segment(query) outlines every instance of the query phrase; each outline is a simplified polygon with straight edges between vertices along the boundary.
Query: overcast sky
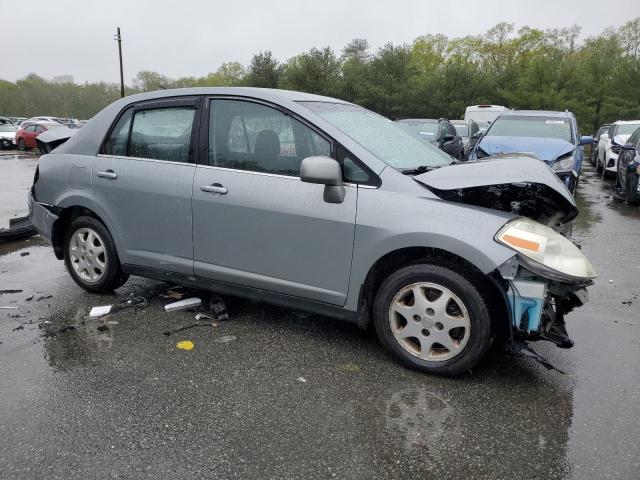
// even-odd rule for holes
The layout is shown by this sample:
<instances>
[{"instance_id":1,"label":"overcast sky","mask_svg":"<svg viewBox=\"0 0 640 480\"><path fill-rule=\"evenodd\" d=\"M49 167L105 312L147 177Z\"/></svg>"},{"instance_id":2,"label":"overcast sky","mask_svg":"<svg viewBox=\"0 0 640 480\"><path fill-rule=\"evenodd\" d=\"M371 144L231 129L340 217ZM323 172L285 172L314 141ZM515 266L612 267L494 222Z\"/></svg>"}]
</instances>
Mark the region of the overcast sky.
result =
<instances>
[{"instance_id":1,"label":"overcast sky","mask_svg":"<svg viewBox=\"0 0 640 480\"><path fill-rule=\"evenodd\" d=\"M34 72L47 78L69 73L78 81L119 81L116 44L112 39L117 26L122 28L125 80L128 84L139 70L154 70L173 78L184 76L201 76L213 71L223 62L238 61L246 65L259 50L270 50L282 61L312 47L331 46L337 54L351 38L367 38L375 49L387 42L400 43L410 42L420 34L443 33L450 37L482 33L500 21L514 22L518 28L524 25L545 29L579 24L583 30L582 37L599 34L606 26L615 25L640 15L640 0L451 0L399 0L391 1L363 0L359 1L339 0L306 1L302 0L225 1L187 0L69 0L44 1L0 0L0 13L3 42L0 77L12 81Z\"/></svg>"}]
</instances>

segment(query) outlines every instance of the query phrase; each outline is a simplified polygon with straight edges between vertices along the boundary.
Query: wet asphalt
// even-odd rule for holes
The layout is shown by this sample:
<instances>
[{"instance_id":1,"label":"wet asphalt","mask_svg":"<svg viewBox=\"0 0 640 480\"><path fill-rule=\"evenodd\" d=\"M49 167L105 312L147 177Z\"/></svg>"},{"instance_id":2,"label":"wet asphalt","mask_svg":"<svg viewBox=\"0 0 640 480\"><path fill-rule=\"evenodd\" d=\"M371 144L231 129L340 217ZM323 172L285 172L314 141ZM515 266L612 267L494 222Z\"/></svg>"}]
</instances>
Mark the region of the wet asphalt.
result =
<instances>
[{"instance_id":1,"label":"wet asphalt","mask_svg":"<svg viewBox=\"0 0 640 480\"><path fill-rule=\"evenodd\" d=\"M336 320L226 297L230 320L215 327L198 327L168 336L162 333L192 323L193 312L164 312L167 300L158 296L168 285L134 277L114 295L91 295L77 288L47 244L38 237L0 246L0 289L22 289L20 293L0 295L0 305L16 309L0 309L0 479L127 478L311 478L638 479L640 473L640 209L615 202L590 166L584 169L577 197L581 211L573 235L600 273L588 304L567 316L568 329L577 346L563 351L550 344L536 343L532 347L565 373L550 370L531 360L493 353L477 369L458 379L444 379L406 370L384 351L373 334ZM126 309L98 320L86 318L91 306L120 303L133 293L150 299L145 309ZM194 347L190 352L175 348L177 341L192 340ZM11 172L6 157L0 157L0 169Z\"/></svg>"}]
</instances>

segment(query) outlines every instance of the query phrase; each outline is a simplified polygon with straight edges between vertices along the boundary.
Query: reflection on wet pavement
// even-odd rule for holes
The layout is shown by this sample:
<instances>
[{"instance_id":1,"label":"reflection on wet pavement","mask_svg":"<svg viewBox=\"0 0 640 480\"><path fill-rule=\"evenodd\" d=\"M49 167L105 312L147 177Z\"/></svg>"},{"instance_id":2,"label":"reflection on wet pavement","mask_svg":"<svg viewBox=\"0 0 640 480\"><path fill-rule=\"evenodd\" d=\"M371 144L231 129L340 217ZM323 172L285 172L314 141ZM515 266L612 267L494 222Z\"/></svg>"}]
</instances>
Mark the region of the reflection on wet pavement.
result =
<instances>
[{"instance_id":1,"label":"reflection on wet pavement","mask_svg":"<svg viewBox=\"0 0 640 480\"><path fill-rule=\"evenodd\" d=\"M637 478L640 429L640 331L640 251L638 210L609 200L601 181L587 168L577 197L581 212L572 233L601 274L588 305L566 318L577 347L569 351L538 343L533 347L565 372L565 376L522 358L505 357L496 351L474 371L458 380L433 377L404 369L380 346L373 333L330 319L236 299L226 299L230 320L215 328L192 329L167 338L163 333L194 321L192 312L163 312L164 299L157 297L166 285L134 277L114 295L92 295L77 289L47 245L38 239L0 246L0 288L23 289L23 293L0 295L0 306L17 306L18 319L0 309L0 463L7 478L175 478L177 472L188 478L416 478L533 479ZM96 320L87 318L91 306L118 303L133 293L150 298L144 310L119 312ZM178 350L177 341L192 340L193 351Z\"/></svg>"}]
</instances>

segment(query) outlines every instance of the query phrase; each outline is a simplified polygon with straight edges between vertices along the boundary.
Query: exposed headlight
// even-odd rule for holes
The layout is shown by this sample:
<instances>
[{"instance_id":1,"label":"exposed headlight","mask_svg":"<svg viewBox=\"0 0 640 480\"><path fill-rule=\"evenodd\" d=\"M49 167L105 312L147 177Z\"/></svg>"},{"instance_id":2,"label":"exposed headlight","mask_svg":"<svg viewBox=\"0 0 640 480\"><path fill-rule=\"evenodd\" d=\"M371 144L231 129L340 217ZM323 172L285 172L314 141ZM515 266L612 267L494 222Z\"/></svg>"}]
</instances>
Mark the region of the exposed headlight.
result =
<instances>
[{"instance_id":1,"label":"exposed headlight","mask_svg":"<svg viewBox=\"0 0 640 480\"><path fill-rule=\"evenodd\" d=\"M596 277L597 273L593 266L580 250L570 241L552 229L546 226L527 218L518 218L506 224L496 235L496 241L515 250L527 260L527 264L540 271L550 270L559 273L563 280L592 279Z\"/></svg>"},{"instance_id":2,"label":"exposed headlight","mask_svg":"<svg viewBox=\"0 0 640 480\"><path fill-rule=\"evenodd\" d=\"M556 172L564 172L571 171L574 165L574 161L572 152L568 154L561 157L553 164L551 168Z\"/></svg>"}]
</instances>

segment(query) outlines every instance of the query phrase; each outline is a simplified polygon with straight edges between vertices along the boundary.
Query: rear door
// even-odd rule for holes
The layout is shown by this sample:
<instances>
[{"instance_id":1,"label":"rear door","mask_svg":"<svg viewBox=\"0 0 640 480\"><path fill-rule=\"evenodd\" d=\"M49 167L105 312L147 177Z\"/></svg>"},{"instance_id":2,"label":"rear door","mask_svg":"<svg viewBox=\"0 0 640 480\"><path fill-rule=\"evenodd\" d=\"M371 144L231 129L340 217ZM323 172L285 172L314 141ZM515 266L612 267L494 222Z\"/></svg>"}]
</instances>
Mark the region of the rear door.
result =
<instances>
[{"instance_id":1,"label":"rear door","mask_svg":"<svg viewBox=\"0 0 640 480\"><path fill-rule=\"evenodd\" d=\"M193 273L193 252L191 206L191 195L195 166L194 158L199 100L192 97L140 103L128 108L121 115L112 129L99 155L94 159L93 174L94 195L97 212L106 221L111 232L115 237L122 263L188 274Z\"/></svg>"},{"instance_id":2,"label":"rear door","mask_svg":"<svg viewBox=\"0 0 640 480\"><path fill-rule=\"evenodd\" d=\"M343 306L347 295L353 248L357 194L357 186L345 186L346 194L343 204L329 204L322 199L324 186L300 182L299 174L301 161L310 155L332 155L331 141L312 127L277 107L256 101L220 98L212 100L209 106L207 136L202 132L206 165L198 165L194 181L193 196L195 274L208 278Z\"/></svg>"}]
</instances>

